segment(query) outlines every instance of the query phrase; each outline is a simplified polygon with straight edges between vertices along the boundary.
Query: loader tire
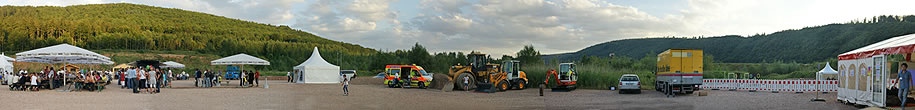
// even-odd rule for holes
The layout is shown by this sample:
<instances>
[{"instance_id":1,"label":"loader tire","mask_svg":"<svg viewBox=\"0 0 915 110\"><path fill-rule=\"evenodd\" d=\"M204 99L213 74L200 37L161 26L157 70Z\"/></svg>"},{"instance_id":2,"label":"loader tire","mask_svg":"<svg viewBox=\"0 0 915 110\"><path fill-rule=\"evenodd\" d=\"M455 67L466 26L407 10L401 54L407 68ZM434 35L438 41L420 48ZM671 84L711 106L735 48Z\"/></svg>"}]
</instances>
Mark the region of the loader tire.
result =
<instances>
[{"instance_id":1,"label":"loader tire","mask_svg":"<svg viewBox=\"0 0 915 110\"><path fill-rule=\"evenodd\" d=\"M453 78L455 86L454 87L458 89L467 91L473 89L473 84L474 86L476 82L473 76L469 73L463 73L457 76L454 80ZM468 80L469 78L468 84L465 85L463 82L463 78L465 77L469 77Z\"/></svg>"},{"instance_id":2,"label":"loader tire","mask_svg":"<svg viewBox=\"0 0 915 110\"><path fill-rule=\"evenodd\" d=\"M517 85L516 86L518 90L521 90L526 89L526 82L524 81L519 81Z\"/></svg>"},{"instance_id":3,"label":"loader tire","mask_svg":"<svg viewBox=\"0 0 915 110\"><path fill-rule=\"evenodd\" d=\"M508 81L500 81L497 86L498 91L505 91L511 88L510 84L508 84Z\"/></svg>"}]
</instances>

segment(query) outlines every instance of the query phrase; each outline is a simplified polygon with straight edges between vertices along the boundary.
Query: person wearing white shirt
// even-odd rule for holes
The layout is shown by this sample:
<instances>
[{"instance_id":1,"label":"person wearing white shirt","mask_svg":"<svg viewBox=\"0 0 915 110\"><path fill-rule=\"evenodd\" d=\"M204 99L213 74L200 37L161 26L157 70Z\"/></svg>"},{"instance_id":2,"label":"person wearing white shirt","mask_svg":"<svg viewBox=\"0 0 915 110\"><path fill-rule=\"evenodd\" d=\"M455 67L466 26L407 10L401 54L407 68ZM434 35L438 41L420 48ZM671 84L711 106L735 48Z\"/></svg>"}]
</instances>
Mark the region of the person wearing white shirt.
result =
<instances>
[{"instance_id":1,"label":"person wearing white shirt","mask_svg":"<svg viewBox=\"0 0 915 110\"><path fill-rule=\"evenodd\" d=\"M155 88L155 90L151 90L151 93L158 93L160 86L161 83L157 81L161 78L158 78L160 73L156 71L159 71L155 69L151 69L148 73L149 74L147 80L150 85L149 89L151 89Z\"/></svg>"}]
</instances>

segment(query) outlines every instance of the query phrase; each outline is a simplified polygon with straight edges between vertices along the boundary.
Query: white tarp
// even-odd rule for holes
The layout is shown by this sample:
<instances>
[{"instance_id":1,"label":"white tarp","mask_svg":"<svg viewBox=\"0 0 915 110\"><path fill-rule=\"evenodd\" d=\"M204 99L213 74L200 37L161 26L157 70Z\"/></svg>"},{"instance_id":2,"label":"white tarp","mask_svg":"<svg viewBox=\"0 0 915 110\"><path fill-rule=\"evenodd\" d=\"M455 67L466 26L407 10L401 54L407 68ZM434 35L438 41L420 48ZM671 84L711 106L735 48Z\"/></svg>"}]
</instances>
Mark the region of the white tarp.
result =
<instances>
[{"instance_id":1,"label":"white tarp","mask_svg":"<svg viewBox=\"0 0 915 110\"><path fill-rule=\"evenodd\" d=\"M60 44L58 45L52 46L21 52L16 54L17 58L17 61L26 62L48 63L51 64L59 63L82 64L102 64L107 65L114 64L109 57L81 48L67 44Z\"/></svg>"},{"instance_id":2,"label":"white tarp","mask_svg":"<svg viewBox=\"0 0 915 110\"><path fill-rule=\"evenodd\" d=\"M304 62L299 65L294 67L294 69L296 72L294 79L296 83L339 83L341 77L340 74L340 67L329 63L322 58L316 46L313 51L312 56Z\"/></svg>"},{"instance_id":3,"label":"white tarp","mask_svg":"<svg viewBox=\"0 0 915 110\"><path fill-rule=\"evenodd\" d=\"M259 58L242 53L240 54L239 54L211 61L211 65L270 65L270 62Z\"/></svg>"},{"instance_id":4,"label":"white tarp","mask_svg":"<svg viewBox=\"0 0 915 110\"><path fill-rule=\"evenodd\" d=\"M177 62L172 61L168 61L161 64L163 64L166 66L162 66L162 68L185 68L185 65L182 64Z\"/></svg>"}]
</instances>

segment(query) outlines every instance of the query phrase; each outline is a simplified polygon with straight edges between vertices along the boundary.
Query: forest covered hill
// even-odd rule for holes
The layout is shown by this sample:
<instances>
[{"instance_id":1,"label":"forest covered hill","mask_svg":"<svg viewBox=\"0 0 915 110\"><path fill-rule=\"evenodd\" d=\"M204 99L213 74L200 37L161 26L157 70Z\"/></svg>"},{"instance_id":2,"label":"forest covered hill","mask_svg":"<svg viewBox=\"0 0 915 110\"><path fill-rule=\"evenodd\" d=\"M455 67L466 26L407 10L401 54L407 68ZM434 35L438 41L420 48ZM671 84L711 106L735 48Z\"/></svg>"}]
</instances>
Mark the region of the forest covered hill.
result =
<instances>
[{"instance_id":1,"label":"forest covered hill","mask_svg":"<svg viewBox=\"0 0 915 110\"><path fill-rule=\"evenodd\" d=\"M366 56L378 52L373 49L343 42L330 40L302 31L293 29L287 26L279 26L246 21L203 13L170 8L165 8L142 5L122 3L115 4L100 4L76 5L63 7L51 6L0 6L0 50L9 54L64 43L70 44L92 50L134 50L165 51L194 51L205 54L212 54L223 57L240 53L244 53L263 58L272 62L272 66L262 67L274 70L287 70L305 60L310 54L313 47L319 47L327 59L351 56ZM118 63L124 63L129 61L114 59Z\"/></svg>"},{"instance_id":2,"label":"forest covered hill","mask_svg":"<svg viewBox=\"0 0 915 110\"><path fill-rule=\"evenodd\" d=\"M584 56L591 56L606 57L612 53L616 56L628 57L637 59L649 55L653 55L671 48L692 49L703 49L706 55L713 55L716 61L731 63L752 63L781 61L806 63L836 58L839 54L893 37L915 33L915 16L910 15L906 16L879 16L861 21L853 21L846 23L841 23L787 30L766 34L747 36L730 35L713 37L673 38L649 38L631 39L611 41L594 45L575 52L542 56L545 61L550 61L554 59L562 61L577 61Z\"/></svg>"}]
</instances>

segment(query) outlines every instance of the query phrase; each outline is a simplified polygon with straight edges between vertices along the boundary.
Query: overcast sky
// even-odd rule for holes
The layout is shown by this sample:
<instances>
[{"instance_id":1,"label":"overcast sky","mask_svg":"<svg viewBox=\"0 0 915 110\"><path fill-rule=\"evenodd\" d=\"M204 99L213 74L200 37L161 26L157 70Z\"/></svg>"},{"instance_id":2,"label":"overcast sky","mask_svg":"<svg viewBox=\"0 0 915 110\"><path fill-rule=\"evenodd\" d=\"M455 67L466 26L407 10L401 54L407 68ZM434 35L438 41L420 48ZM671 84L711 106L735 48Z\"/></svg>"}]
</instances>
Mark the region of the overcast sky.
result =
<instances>
[{"instance_id":1,"label":"overcast sky","mask_svg":"<svg viewBox=\"0 0 915 110\"><path fill-rule=\"evenodd\" d=\"M525 45L532 45L544 54L573 52L595 44L615 40L635 38L672 36L686 37L701 36L748 35L836 23L841 23L881 15L906 15L915 14L915 1L911 0L721 0L462 0L145 0L139 1L127 0L1 0L0 5L43 5L62 6L82 4L115 3L132 3L195 11L244 20L279 25L288 25L294 28L317 34L325 38L356 44L384 51L410 48L417 41L432 52L455 51L468 52L474 50L493 54L497 56L504 54L513 55Z\"/></svg>"}]
</instances>

